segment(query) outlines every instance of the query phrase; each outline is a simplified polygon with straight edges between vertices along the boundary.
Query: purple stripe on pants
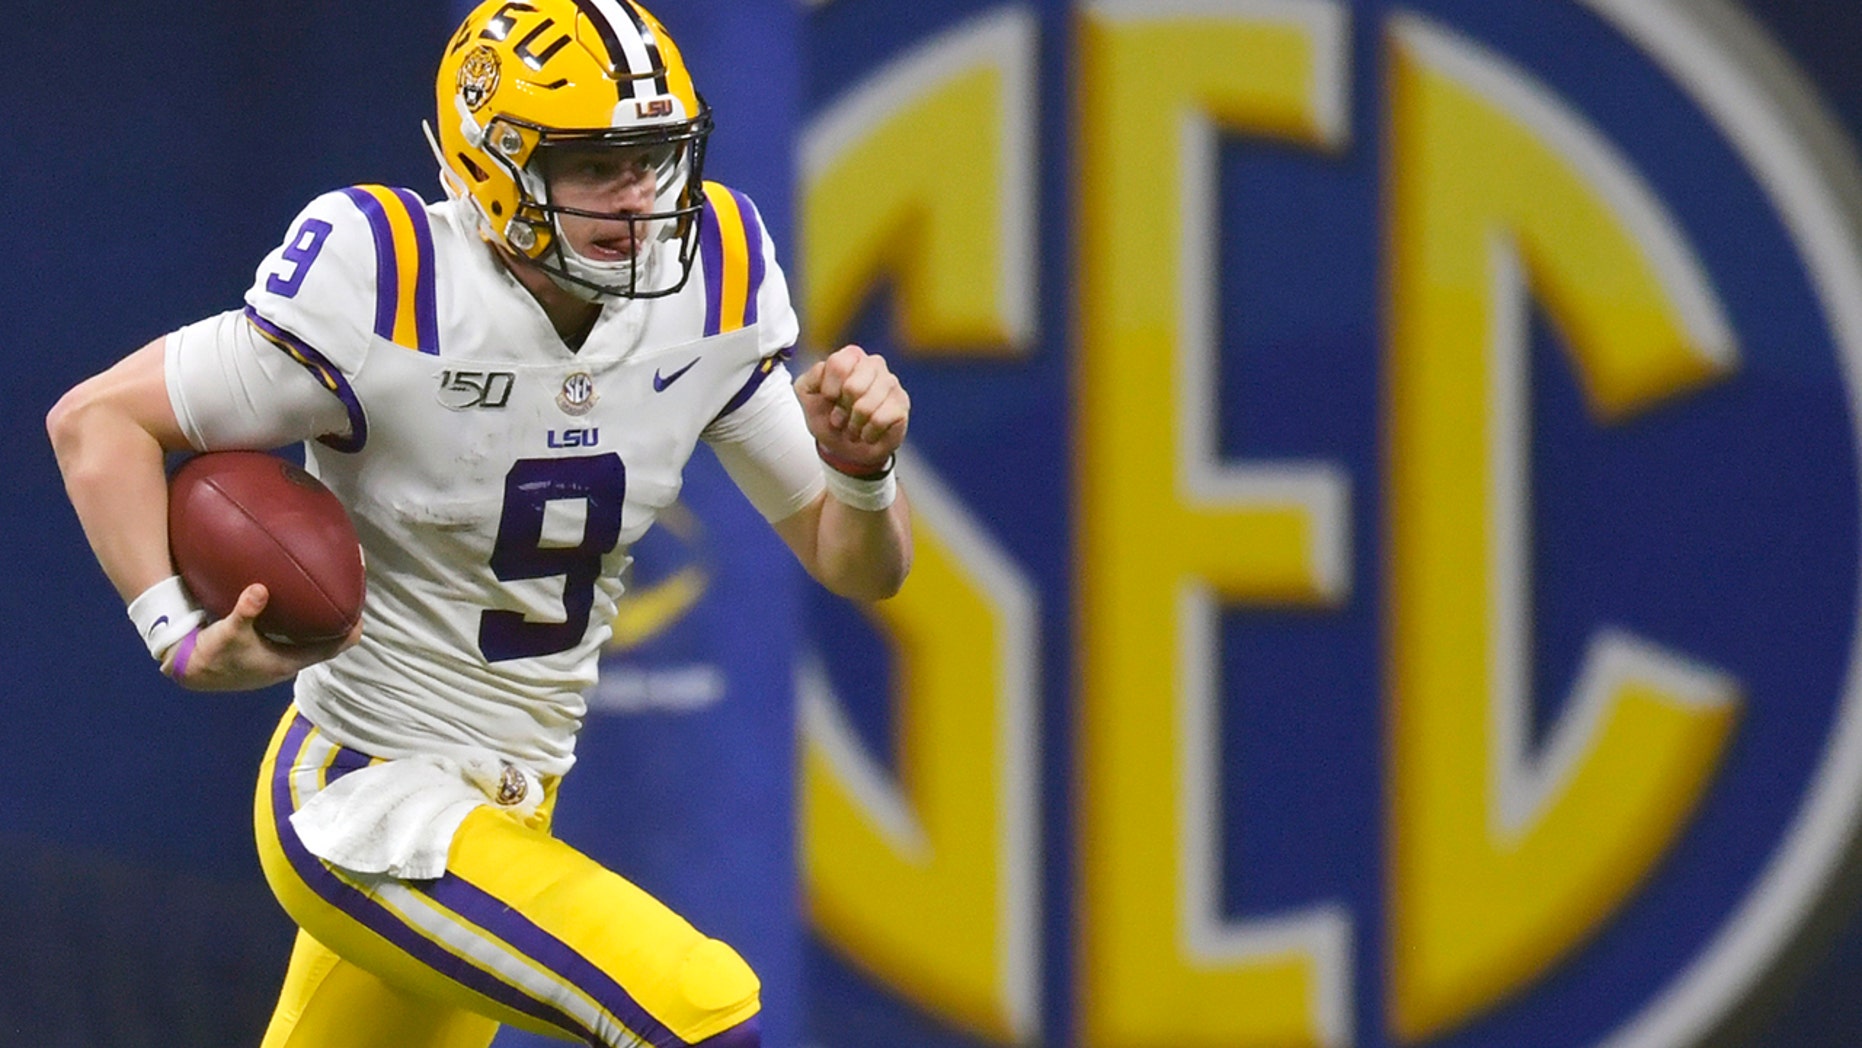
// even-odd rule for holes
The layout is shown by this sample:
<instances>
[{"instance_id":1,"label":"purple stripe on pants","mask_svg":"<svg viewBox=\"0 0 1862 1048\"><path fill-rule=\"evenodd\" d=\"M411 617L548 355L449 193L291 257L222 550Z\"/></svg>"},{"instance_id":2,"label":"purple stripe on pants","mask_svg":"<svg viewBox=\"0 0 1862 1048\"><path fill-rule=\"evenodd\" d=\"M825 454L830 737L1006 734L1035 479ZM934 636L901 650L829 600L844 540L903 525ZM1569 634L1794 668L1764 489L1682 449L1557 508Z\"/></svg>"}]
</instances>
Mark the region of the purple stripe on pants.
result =
<instances>
[{"instance_id":1,"label":"purple stripe on pants","mask_svg":"<svg viewBox=\"0 0 1862 1048\"><path fill-rule=\"evenodd\" d=\"M282 850L299 878L318 896L421 963L456 982L515 1011L577 1035L592 1044L600 1043L590 1030L562 1011L535 999L428 940L361 891L341 880L319 859L306 850L288 819L293 810L290 788L291 770L297 763L313 726L300 714L295 717L278 752L271 786L274 824Z\"/></svg>"},{"instance_id":2,"label":"purple stripe on pants","mask_svg":"<svg viewBox=\"0 0 1862 1048\"><path fill-rule=\"evenodd\" d=\"M533 923L503 901L450 872L428 885L410 885L448 908L495 935L548 970L576 985L621 1021L623 1025L659 1048L683 1048L687 1043L649 1014L609 975L566 944Z\"/></svg>"},{"instance_id":3,"label":"purple stripe on pants","mask_svg":"<svg viewBox=\"0 0 1862 1048\"><path fill-rule=\"evenodd\" d=\"M373 761L368 755L356 750L339 747L337 753L326 769L324 777L324 785L332 784L349 773L369 766Z\"/></svg>"},{"instance_id":4,"label":"purple stripe on pants","mask_svg":"<svg viewBox=\"0 0 1862 1048\"><path fill-rule=\"evenodd\" d=\"M743 1022L698 1043L694 1048L760 1048L760 1016L753 1016Z\"/></svg>"}]
</instances>

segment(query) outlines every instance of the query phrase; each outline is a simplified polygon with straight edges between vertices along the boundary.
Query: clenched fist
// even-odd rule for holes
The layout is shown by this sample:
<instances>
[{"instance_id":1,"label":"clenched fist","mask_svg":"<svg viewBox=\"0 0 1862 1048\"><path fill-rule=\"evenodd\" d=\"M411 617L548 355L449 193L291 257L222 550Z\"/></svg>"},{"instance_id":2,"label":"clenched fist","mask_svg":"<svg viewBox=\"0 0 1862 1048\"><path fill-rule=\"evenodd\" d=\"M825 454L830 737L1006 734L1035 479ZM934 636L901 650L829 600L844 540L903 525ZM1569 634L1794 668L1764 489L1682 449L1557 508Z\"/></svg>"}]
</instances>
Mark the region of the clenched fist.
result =
<instances>
[{"instance_id":1,"label":"clenched fist","mask_svg":"<svg viewBox=\"0 0 1862 1048\"><path fill-rule=\"evenodd\" d=\"M796 380L794 387L802 405L809 430L818 443L823 459L836 468L855 475L882 471L905 439L910 409L910 398L883 358L848 344L811 367Z\"/></svg>"}]
</instances>

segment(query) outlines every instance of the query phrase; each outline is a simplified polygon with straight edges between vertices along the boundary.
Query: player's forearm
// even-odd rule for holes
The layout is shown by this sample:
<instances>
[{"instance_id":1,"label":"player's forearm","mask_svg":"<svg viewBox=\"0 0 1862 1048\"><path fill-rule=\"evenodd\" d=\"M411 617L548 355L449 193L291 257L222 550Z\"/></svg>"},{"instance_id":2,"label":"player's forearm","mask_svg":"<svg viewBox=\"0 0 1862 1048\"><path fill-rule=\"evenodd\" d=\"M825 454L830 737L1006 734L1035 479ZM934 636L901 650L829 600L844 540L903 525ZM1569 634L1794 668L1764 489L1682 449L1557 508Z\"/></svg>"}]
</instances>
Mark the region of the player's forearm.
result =
<instances>
[{"instance_id":1,"label":"player's forearm","mask_svg":"<svg viewBox=\"0 0 1862 1048\"><path fill-rule=\"evenodd\" d=\"M823 500L816 535L813 575L821 584L838 595L855 600L880 600L896 595L909 572L912 558L912 539L908 501L901 486L895 501L887 509L876 511L856 509L830 497Z\"/></svg>"},{"instance_id":2,"label":"player's forearm","mask_svg":"<svg viewBox=\"0 0 1862 1048\"><path fill-rule=\"evenodd\" d=\"M161 441L132 412L123 400L149 362L133 357L114 368L79 385L62 397L47 416L47 428L69 497L99 563L126 602L174 572L168 555L166 519L167 493Z\"/></svg>"}]
</instances>

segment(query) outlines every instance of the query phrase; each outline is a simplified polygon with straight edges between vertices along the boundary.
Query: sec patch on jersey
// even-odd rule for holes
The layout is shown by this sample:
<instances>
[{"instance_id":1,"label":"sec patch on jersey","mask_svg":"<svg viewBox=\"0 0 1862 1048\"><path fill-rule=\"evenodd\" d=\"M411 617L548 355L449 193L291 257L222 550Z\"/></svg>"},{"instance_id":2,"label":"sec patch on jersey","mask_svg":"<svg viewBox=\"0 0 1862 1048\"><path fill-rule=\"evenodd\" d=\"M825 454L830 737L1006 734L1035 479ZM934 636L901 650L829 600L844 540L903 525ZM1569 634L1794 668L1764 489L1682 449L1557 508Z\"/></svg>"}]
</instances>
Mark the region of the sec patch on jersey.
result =
<instances>
[{"instance_id":1,"label":"sec patch on jersey","mask_svg":"<svg viewBox=\"0 0 1862 1048\"><path fill-rule=\"evenodd\" d=\"M315 477L287 460L263 452L229 451L197 455L178 469L170 481L169 524L171 554L181 577L200 604L215 618L229 614L243 589L254 582L266 585L271 598L255 624L262 636L280 643L309 645L345 637L360 618L365 596L363 561L355 528L337 497Z\"/></svg>"}]
</instances>

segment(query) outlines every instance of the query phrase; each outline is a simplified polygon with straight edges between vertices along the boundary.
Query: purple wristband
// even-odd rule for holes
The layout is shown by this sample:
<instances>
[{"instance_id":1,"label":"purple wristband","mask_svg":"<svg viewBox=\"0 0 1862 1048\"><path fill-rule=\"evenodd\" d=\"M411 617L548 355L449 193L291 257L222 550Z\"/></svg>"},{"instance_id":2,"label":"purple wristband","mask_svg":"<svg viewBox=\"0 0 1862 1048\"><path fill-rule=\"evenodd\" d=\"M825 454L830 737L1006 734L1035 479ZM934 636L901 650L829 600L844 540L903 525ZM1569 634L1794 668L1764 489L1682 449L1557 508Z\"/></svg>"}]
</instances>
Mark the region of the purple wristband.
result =
<instances>
[{"instance_id":1,"label":"purple wristband","mask_svg":"<svg viewBox=\"0 0 1862 1048\"><path fill-rule=\"evenodd\" d=\"M198 626L188 632L177 644L170 674L173 679L179 682L184 679L188 664L195 647L200 630Z\"/></svg>"}]
</instances>

